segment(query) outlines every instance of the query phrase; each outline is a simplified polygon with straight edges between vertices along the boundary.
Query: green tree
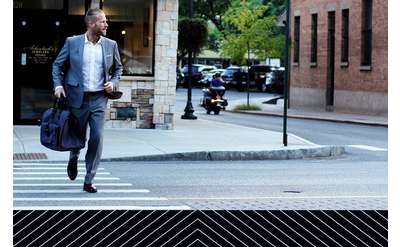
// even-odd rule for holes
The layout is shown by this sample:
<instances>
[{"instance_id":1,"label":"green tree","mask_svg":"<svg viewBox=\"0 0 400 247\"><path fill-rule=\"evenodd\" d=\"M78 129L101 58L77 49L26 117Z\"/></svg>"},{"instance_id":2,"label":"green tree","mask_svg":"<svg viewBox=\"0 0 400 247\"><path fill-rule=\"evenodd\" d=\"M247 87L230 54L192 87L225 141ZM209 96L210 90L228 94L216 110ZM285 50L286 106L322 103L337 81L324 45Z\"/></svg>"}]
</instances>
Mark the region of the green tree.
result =
<instances>
[{"instance_id":1,"label":"green tree","mask_svg":"<svg viewBox=\"0 0 400 247\"><path fill-rule=\"evenodd\" d=\"M229 34L226 34L222 44L222 54L226 57L230 57L235 61L243 64L246 60L246 55L249 51L254 54L260 59L264 59L268 57L282 57L284 45L284 38L282 35L276 34L276 17L274 16L265 17L265 14L268 10L268 6L260 4L260 1L256 0L233 0L230 7L223 17L223 21L230 25L230 30Z\"/></svg>"}]
</instances>

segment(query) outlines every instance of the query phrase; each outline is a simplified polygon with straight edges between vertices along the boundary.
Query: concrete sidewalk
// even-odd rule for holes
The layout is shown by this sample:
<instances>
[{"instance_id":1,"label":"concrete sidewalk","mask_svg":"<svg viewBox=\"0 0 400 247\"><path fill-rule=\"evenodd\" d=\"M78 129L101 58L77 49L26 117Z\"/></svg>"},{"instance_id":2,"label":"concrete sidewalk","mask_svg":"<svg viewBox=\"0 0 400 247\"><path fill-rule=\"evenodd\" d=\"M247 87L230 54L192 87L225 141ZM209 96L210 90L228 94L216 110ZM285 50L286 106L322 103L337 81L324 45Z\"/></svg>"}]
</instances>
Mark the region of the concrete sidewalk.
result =
<instances>
[{"instance_id":1,"label":"concrete sidewalk","mask_svg":"<svg viewBox=\"0 0 400 247\"><path fill-rule=\"evenodd\" d=\"M337 122L344 123L349 123L388 127L388 118L387 114L383 115L378 115L356 114L352 113L332 112L327 112L322 109L301 108L301 109L290 108L288 111L288 117L290 118L309 119L316 120ZM275 116L283 116L283 99L279 99L276 104L266 104L265 102L272 99L271 97L259 98L261 97L250 97L250 104L254 104L260 107L262 109L259 111L235 111L241 113L258 115ZM247 104L247 99L242 99L244 100L229 101L229 106L227 107L227 111L234 112L234 108L238 105L243 104Z\"/></svg>"},{"instance_id":2,"label":"concrete sidewalk","mask_svg":"<svg viewBox=\"0 0 400 247\"><path fill-rule=\"evenodd\" d=\"M296 159L318 157L325 157L339 155L344 152L344 147L332 146L319 146L294 135L288 134L288 146L284 147L282 143L282 133L205 120L182 120L176 117L176 125L174 130L136 129L119 129L109 128L104 131L104 148L102 157L104 161L151 161L174 160L243 160L284 159ZM14 154L45 153L47 158L40 161L56 162L68 160L68 152L58 152L47 149L40 144L39 134L40 126L14 126ZM82 150L80 157L83 161L86 150ZM20 157L18 161L24 159Z\"/></svg>"}]
</instances>

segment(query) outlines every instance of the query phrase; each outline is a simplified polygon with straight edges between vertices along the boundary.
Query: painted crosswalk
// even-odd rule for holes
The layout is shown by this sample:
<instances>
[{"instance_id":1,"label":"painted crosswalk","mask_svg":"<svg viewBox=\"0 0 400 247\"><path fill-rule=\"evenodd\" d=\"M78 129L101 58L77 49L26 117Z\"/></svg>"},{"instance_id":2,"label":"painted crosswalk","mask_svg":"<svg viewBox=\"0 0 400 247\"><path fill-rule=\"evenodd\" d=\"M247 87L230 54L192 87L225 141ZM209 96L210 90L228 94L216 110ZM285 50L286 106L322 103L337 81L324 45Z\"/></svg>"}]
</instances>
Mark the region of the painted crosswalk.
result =
<instances>
[{"instance_id":1,"label":"painted crosswalk","mask_svg":"<svg viewBox=\"0 0 400 247\"><path fill-rule=\"evenodd\" d=\"M14 210L60 210L64 209L71 210L115 209L138 210L188 210L192 208L176 203L156 194L145 188L133 188L133 183L127 183L119 178L112 175L112 172L108 171L104 168L100 168L95 179L95 183L99 190L97 194L90 194L83 191L82 188L84 178L85 170L84 164L78 164L78 176L74 181L70 181L66 175L66 164L32 163L14 163L13 169L14 181Z\"/></svg>"}]
</instances>

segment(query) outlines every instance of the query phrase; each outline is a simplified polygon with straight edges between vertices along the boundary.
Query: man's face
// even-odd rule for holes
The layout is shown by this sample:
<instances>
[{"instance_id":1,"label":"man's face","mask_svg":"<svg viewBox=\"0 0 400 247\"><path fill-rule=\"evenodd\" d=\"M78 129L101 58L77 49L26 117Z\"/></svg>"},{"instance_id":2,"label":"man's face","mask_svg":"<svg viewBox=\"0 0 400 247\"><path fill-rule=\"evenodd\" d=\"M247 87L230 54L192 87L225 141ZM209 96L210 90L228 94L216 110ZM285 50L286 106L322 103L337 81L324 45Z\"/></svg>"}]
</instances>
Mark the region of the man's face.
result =
<instances>
[{"instance_id":1,"label":"man's face","mask_svg":"<svg viewBox=\"0 0 400 247\"><path fill-rule=\"evenodd\" d=\"M92 31L92 33L97 35L100 36L106 36L106 33L108 25L106 19L106 17L104 13L100 13L97 15L97 19L96 22L90 24L89 26Z\"/></svg>"}]
</instances>

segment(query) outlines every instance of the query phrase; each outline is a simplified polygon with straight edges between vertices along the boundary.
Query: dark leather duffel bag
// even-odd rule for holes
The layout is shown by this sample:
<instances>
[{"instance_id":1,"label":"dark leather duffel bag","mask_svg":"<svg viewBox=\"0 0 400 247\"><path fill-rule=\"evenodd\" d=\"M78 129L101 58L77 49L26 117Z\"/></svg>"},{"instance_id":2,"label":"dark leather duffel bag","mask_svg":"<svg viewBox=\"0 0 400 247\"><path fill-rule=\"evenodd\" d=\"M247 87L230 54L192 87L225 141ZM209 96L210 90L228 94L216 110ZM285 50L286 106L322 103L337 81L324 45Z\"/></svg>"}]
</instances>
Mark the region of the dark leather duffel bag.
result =
<instances>
[{"instance_id":1,"label":"dark leather duffel bag","mask_svg":"<svg viewBox=\"0 0 400 247\"><path fill-rule=\"evenodd\" d=\"M85 137L80 131L79 123L76 117L69 111L62 107L62 103L60 99L56 99L53 108L48 109L43 113L41 121L40 138L41 144L46 147L52 150L59 151L69 151L75 149L80 149L84 148L85 144Z\"/></svg>"}]
</instances>

